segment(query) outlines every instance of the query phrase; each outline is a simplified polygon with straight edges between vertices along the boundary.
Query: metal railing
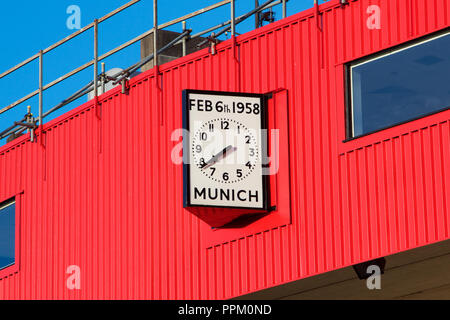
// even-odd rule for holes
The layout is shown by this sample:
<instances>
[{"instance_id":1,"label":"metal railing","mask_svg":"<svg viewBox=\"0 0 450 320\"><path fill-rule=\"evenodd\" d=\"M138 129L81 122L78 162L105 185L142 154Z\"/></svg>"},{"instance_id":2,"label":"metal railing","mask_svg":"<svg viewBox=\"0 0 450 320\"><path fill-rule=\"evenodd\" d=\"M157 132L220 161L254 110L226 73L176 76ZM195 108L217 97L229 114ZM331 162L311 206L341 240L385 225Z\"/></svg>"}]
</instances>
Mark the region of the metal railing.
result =
<instances>
[{"instance_id":1,"label":"metal railing","mask_svg":"<svg viewBox=\"0 0 450 320\"><path fill-rule=\"evenodd\" d=\"M98 52L98 25L142 0L132 0L119 8L98 19L74 33L32 56L14 67L0 74L0 80L38 59L39 65L39 84L38 89L30 93L11 104L0 109L0 115L34 97L39 95L39 112L38 119L34 118L29 107L27 115L22 119L0 133L0 140L8 136L21 134L26 130L31 131L31 140L34 141L35 130L43 124L43 119L55 111L93 91L95 100L98 96L99 81L104 93L106 84L111 81L116 85L121 82L124 93L127 78L141 67L150 61L154 60L154 66L158 68L158 55L173 46L181 44L183 55L186 55L187 41L197 38L221 28L224 28L217 33L213 33L197 46L202 46L210 42L214 47L217 37L227 32L231 32L231 37L236 36L236 25L253 15L257 15L264 10L268 9L280 4L282 5L282 16L286 18L286 4L289 0L266 0L261 5L256 1L255 8L248 13L238 17L235 16L235 0L223 0L204 8L165 23L158 25L158 19L157 0L153 0L154 22L153 28L100 56ZM93 42L94 46L93 59L45 85L43 80L44 70L44 55L93 28L94 30ZM106 75L103 62L101 74L98 73L98 66L101 61L109 57L143 39L153 33L153 53L130 67L112 76ZM44 113L44 92L54 86L88 68L93 66L93 80L77 92L54 107ZM192 35L192 30L186 28L186 21L197 16L230 3L230 20L219 24ZM182 22L182 33L162 48L157 48L158 31Z\"/></svg>"}]
</instances>

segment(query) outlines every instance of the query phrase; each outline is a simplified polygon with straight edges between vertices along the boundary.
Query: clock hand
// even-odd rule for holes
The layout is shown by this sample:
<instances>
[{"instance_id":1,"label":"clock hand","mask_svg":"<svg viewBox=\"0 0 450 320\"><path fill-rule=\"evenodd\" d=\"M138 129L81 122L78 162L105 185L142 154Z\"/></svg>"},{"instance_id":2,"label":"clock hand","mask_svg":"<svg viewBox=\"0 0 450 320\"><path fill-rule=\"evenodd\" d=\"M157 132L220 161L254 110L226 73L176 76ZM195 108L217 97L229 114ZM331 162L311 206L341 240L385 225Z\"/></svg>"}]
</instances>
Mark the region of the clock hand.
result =
<instances>
[{"instance_id":1,"label":"clock hand","mask_svg":"<svg viewBox=\"0 0 450 320\"><path fill-rule=\"evenodd\" d=\"M233 151L237 148L233 148L231 145L227 147L214 156L201 167L201 169L204 169L214 164L220 159L225 157L231 150Z\"/></svg>"}]
</instances>

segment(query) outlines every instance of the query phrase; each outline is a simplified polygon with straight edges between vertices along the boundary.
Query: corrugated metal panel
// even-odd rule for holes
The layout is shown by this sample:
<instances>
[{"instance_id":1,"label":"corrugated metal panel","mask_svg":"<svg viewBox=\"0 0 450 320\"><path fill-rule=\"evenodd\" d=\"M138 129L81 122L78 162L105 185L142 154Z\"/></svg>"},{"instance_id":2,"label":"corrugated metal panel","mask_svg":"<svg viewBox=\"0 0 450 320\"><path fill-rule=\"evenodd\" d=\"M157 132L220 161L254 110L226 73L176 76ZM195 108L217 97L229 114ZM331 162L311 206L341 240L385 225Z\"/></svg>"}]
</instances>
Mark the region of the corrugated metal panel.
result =
<instances>
[{"instance_id":1,"label":"corrugated metal panel","mask_svg":"<svg viewBox=\"0 0 450 320\"><path fill-rule=\"evenodd\" d=\"M217 55L211 56L204 50L163 66L157 79L151 70L132 80L129 95L122 95L117 91L103 96L98 110L89 103L46 125L44 146L21 139L0 149L0 200L22 191L20 270L13 276L0 280L0 299L24 298L30 299L222 299L236 296L449 238L450 195L450 129L448 111L344 144L344 114L343 63L445 27L450 25L450 5L447 0L424 1L400 0L359 0L341 8L336 1L323 5L323 32L318 31L318 22L313 9L239 37L236 55L228 41L219 45ZM181 126L181 90L186 88L257 92L262 93L284 88L288 90L289 110L292 224L280 227L267 225L267 230L206 249L201 240L203 222L182 209L182 168L171 163L171 151L178 142L170 140L173 130ZM82 273L82 290L72 292L66 288L66 268L71 265L80 265ZM367 6L377 4L382 11L382 30L366 29Z\"/></svg>"}]
</instances>

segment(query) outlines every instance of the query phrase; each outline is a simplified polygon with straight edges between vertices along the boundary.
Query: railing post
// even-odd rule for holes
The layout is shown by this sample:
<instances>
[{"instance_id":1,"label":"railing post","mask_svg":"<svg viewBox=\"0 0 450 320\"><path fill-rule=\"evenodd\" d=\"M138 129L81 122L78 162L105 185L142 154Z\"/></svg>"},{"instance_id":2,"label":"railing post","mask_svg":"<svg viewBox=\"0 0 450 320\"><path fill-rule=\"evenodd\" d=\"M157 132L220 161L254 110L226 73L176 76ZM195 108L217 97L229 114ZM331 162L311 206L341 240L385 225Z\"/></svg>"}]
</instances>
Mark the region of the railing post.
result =
<instances>
[{"instance_id":1,"label":"railing post","mask_svg":"<svg viewBox=\"0 0 450 320\"><path fill-rule=\"evenodd\" d=\"M26 121L24 122L31 124L33 123L33 117L31 111L31 106L27 106L27 110ZM34 142L34 129L27 129L27 133L30 133L30 138L31 142Z\"/></svg>"},{"instance_id":2,"label":"railing post","mask_svg":"<svg viewBox=\"0 0 450 320\"><path fill-rule=\"evenodd\" d=\"M231 0L231 36L234 37L235 35L235 0Z\"/></svg>"},{"instance_id":3,"label":"railing post","mask_svg":"<svg viewBox=\"0 0 450 320\"><path fill-rule=\"evenodd\" d=\"M153 36L154 43L153 44L153 54L154 54L153 58L154 62L154 66L158 66L158 50L157 46L158 34L158 23L157 4L157 0L153 0L154 27Z\"/></svg>"},{"instance_id":4,"label":"railing post","mask_svg":"<svg viewBox=\"0 0 450 320\"><path fill-rule=\"evenodd\" d=\"M211 45L211 54L214 55L216 54L215 45L215 34L213 31L211 34L211 40L212 38Z\"/></svg>"},{"instance_id":5,"label":"railing post","mask_svg":"<svg viewBox=\"0 0 450 320\"><path fill-rule=\"evenodd\" d=\"M183 37L182 44L182 53L183 57L186 56L187 51L186 48L186 37ZM186 21L182 21L182 31L185 32L186 30Z\"/></svg>"},{"instance_id":6,"label":"railing post","mask_svg":"<svg viewBox=\"0 0 450 320\"><path fill-rule=\"evenodd\" d=\"M98 21L96 18L94 21L94 98L98 97Z\"/></svg>"},{"instance_id":7,"label":"railing post","mask_svg":"<svg viewBox=\"0 0 450 320\"><path fill-rule=\"evenodd\" d=\"M101 64L101 73L102 75L101 80L101 84L102 94L105 93L106 90L105 85L105 75L106 77L105 68L105 64L103 61Z\"/></svg>"},{"instance_id":8,"label":"railing post","mask_svg":"<svg viewBox=\"0 0 450 320\"><path fill-rule=\"evenodd\" d=\"M283 19L286 18L287 14L287 11L286 0L282 0L282 17Z\"/></svg>"},{"instance_id":9,"label":"railing post","mask_svg":"<svg viewBox=\"0 0 450 320\"><path fill-rule=\"evenodd\" d=\"M259 18L260 16L259 12L255 12L255 29L259 28L259 24L260 22ZM259 7L259 1L257 0L255 0L255 9Z\"/></svg>"},{"instance_id":10,"label":"railing post","mask_svg":"<svg viewBox=\"0 0 450 320\"><path fill-rule=\"evenodd\" d=\"M39 55L39 114L38 118L39 116L38 122L39 120L39 125L42 129L43 108L43 52L44 51L40 50ZM42 137L42 132L41 135Z\"/></svg>"}]
</instances>

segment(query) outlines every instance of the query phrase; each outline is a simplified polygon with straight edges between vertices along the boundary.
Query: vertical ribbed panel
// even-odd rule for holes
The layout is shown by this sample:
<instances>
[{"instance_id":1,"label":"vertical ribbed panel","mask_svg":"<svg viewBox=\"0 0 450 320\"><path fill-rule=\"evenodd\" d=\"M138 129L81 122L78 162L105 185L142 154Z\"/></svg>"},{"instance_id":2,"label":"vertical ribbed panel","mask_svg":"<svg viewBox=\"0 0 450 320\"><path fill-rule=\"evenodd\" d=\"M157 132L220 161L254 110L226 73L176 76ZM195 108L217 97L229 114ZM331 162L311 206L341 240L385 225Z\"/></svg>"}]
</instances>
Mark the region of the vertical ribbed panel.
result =
<instances>
[{"instance_id":1,"label":"vertical ribbed panel","mask_svg":"<svg viewBox=\"0 0 450 320\"><path fill-rule=\"evenodd\" d=\"M448 168L450 139L449 121L443 121L354 151L341 156L339 170L343 188L342 203L352 206L343 212L343 219L349 222L349 244L347 251L351 258L366 260L372 257L405 250L448 238L449 232L448 218L450 213L448 205L450 181L450 169Z\"/></svg>"},{"instance_id":2,"label":"vertical ribbed panel","mask_svg":"<svg viewBox=\"0 0 450 320\"><path fill-rule=\"evenodd\" d=\"M343 63L449 26L450 4L447 0L359 0L341 8L336 1L323 5L323 32L318 31L318 22L312 9L239 37L235 55L229 41L218 45L218 53L212 56L205 50L162 66L158 78L150 71L132 79L128 96L116 90L103 96L98 111L90 102L45 126L44 146L21 139L0 149L0 201L23 190L20 229L20 271L13 276L0 280L0 299L220 299L233 297L449 238L450 220L450 111L444 112L345 144ZM182 208L182 167L171 162L172 149L180 142L171 140L172 132L181 126L181 90L198 89L266 93L280 88L287 88L289 104L289 124L292 225L275 228L268 226L266 231L206 249L201 240L202 221ZM80 265L82 273L82 290L72 292L66 288L66 268L71 265ZM370 30L366 28L367 7L373 4L380 5L382 14L382 30Z\"/></svg>"}]
</instances>

